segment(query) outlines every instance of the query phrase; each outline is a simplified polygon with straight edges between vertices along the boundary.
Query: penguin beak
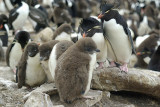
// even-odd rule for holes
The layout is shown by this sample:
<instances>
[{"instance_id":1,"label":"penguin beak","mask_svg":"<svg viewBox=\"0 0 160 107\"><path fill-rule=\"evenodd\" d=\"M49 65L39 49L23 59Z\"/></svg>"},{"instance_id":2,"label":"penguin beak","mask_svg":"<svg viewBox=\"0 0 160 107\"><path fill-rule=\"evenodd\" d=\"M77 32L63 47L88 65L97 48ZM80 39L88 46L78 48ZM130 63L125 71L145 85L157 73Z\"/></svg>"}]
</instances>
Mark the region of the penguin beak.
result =
<instances>
[{"instance_id":1,"label":"penguin beak","mask_svg":"<svg viewBox=\"0 0 160 107\"><path fill-rule=\"evenodd\" d=\"M96 49L95 52L100 52L100 50L98 49Z\"/></svg>"},{"instance_id":2,"label":"penguin beak","mask_svg":"<svg viewBox=\"0 0 160 107\"><path fill-rule=\"evenodd\" d=\"M83 32L83 38L87 37L86 36L85 32L84 34Z\"/></svg>"},{"instance_id":3,"label":"penguin beak","mask_svg":"<svg viewBox=\"0 0 160 107\"><path fill-rule=\"evenodd\" d=\"M105 15L102 14L101 13L98 17L98 19L100 19Z\"/></svg>"},{"instance_id":4,"label":"penguin beak","mask_svg":"<svg viewBox=\"0 0 160 107\"><path fill-rule=\"evenodd\" d=\"M3 27L3 25L1 25L0 28L1 30Z\"/></svg>"}]
</instances>

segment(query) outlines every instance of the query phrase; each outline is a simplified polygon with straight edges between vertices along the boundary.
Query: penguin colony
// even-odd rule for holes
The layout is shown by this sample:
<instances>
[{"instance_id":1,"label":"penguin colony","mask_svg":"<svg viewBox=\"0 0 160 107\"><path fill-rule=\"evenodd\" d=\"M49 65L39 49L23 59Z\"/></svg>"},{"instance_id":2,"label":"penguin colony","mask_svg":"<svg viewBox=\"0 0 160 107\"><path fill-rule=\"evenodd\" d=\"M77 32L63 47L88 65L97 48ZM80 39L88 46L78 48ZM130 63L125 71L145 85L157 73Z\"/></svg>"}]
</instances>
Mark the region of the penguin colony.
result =
<instances>
[{"instance_id":1,"label":"penguin colony","mask_svg":"<svg viewBox=\"0 0 160 107\"><path fill-rule=\"evenodd\" d=\"M116 3L111 3L106 0L95 0L95 4L99 4L99 9L92 1L84 0L78 0L74 1L70 0L56 0L48 2L44 0L40 1L36 0L4 0L0 2L0 56L0 61L3 61L5 56L6 64L12 69L16 77L17 84L20 89L22 86L31 87L39 86L44 83L55 83L61 100L62 102L71 103L77 99L82 98L87 98L94 99L89 96L85 96L90 89L92 77L93 69L102 69L105 67L118 67L120 71L128 72L128 66L132 56L137 56L137 61L132 66L140 68L153 70L156 71L160 71L160 2L155 0L143 2L136 0L138 1L119 0L122 2ZM35 32L35 36L24 30L26 20L28 20L32 26ZM8 42L10 37L14 38L12 42ZM2 49L7 47L6 53ZM91 13L95 13L96 16L92 16ZM77 19L81 20L77 25ZM12 29L13 34L9 34ZM52 7L53 11L49 11ZM10 14L2 14L7 12Z\"/></svg>"}]
</instances>

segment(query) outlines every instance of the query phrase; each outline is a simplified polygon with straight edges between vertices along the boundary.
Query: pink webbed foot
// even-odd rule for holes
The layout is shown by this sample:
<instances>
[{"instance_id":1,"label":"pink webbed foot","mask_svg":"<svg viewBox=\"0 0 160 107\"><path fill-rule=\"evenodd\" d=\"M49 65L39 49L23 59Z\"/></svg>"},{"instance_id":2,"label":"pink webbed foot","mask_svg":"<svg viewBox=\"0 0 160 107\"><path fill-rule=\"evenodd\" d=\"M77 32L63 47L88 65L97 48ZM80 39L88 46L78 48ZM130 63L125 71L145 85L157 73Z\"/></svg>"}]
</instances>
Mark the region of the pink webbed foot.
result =
<instances>
[{"instance_id":1,"label":"pink webbed foot","mask_svg":"<svg viewBox=\"0 0 160 107\"><path fill-rule=\"evenodd\" d=\"M99 66L95 69L102 69L104 66L104 62L99 62Z\"/></svg>"},{"instance_id":2,"label":"pink webbed foot","mask_svg":"<svg viewBox=\"0 0 160 107\"><path fill-rule=\"evenodd\" d=\"M114 61L111 61L110 64L109 68L110 67L116 67L116 65Z\"/></svg>"},{"instance_id":3,"label":"pink webbed foot","mask_svg":"<svg viewBox=\"0 0 160 107\"><path fill-rule=\"evenodd\" d=\"M119 66L120 70L126 72L127 74L128 70L127 64L123 64L125 65Z\"/></svg>"}]
</instances>

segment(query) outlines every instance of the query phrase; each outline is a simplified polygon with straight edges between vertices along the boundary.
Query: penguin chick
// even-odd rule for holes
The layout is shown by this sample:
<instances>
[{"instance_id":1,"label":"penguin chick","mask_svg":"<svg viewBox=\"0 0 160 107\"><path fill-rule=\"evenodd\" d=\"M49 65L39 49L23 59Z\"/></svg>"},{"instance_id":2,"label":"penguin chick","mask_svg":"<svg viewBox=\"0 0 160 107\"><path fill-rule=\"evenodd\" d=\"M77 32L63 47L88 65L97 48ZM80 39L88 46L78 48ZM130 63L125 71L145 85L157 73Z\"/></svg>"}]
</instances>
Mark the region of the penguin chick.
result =
<instances>
[{"instance_id":1,"label":"penguin chick","mask_svg":"<svg viewBox=\"0 0 160 107\"><path fill-rule=\"evenodd\" d=\"M65 4L61 2L58 4L59 6L54 8L53 12L53 16L54 20L58 27L62 24L66 22L67 23L71 23L72 21L72 20L71 16L66 8Z\"/></svg>"},{"instance_id":2,"label":"penguin chick","mask_svg":"<svg viewBox=\"0 0 160 107\"><path fill-rule=\"evenodd\" d=\"M65 24L67 23L63 24L59 27L58 27L54 33L52 40L53 38L53 40L57 40L61 41L62 40L66 40L71 41L71 38L72 28L70 24Z\"/></svg>"},{"instance_id":3,"label":"penguin chick","mask_svg":"<svg viewBox=\"0 0 160 107\"><path fill-rule=\"evenodd\" d=\"M144 40L139 46L136 51L137 51L137 57L138 59L136 65L135 63L135 67L146 68L147 68L148 65L151 57L154 52L155 51L158 44L159 39L160 41L160 37L158 33L159 32L153 32L155 31L151 32L149 37Z\"/></svg>"},{"instance_id":4,"label":"penguin chick","mask_svg":"<svg viewBox=\"0 0 160 107\"><path fill-rule=\"evenodd\" d=\"M56 43L60 42L56 40L52 40L50 41L45 43L39 46L40 59L42 67L44 70L47 76L47 81L49 82L53 82L53 79L51 74L49 70L49 67L48 62L52 49Z\"/></svg>"},{"instance_id":5,"label":"penguin chick","mask_svg":"<svg viewBox=\"0 0 160 107\"><path fill-rule=\"evenodd\" d=\"M148 69L156 71L160 71L160 45L158 48L152 56L148 66Z\"/></svg>"},{"instance_id":6,"label":"penguin chick","mask_svg":"<svg viewBox=\"0 0 160 107\"><path fill-rule=\"evenodd\" d=\"M70 46L74 44L72 41L68 41L64 40L65 41L61 41L56 44L53 48L49 59L49 70L52 76L53 81L55 78L55 70L57 63L58 59Z\"/></svg>"},{"instance_id":7,"label":"penguin chick","mask_svg":"<svg viewBox=\"0 0 160 107\"><path fill-rule=\"evenodd\" d=\"M40 47L37 44L32 42L33 43L29 43L25 49L25 50L18 65L18 88L21 88L23 86L27 86L32 87L43 84L45 82L46 76L44 71L43 70L43 69L40 64L38 47Z\"/></svg>"},{"instance_id":8,"label":"penguin chick","mask_svg":"<svg viewBox=\"0 0 160 107\"><path fill-rule=\"evenodd\" d=\"M51 40L52 40L53 35L53 31L50 27L46 27L46 28L42 30L37 34L35 36L34 41L42 43L47 42Z\"/></svg>"},{"instance_id":9,"label":"penguin chick","mask_svg":"<svg viewBox=\"0 0 160 107\"><path fill-rule=\"evenodd\" d=\"M55 76L55 80L56 86L58 90L60 98L60 100L67 103L71 103L78 98L79 98L86 95L87 92L89 91L92 78L92 74L96 61L96 52L98 52L101 50L98 50L96 45L92 39L87 37L85 38L83 38L78 41L73 45L59 57L58 62L56 67Z\"/></svg>"},{"instance_id":10,"label":"penguin chick","mask_svg":"<svg viewBox=\"0 0 160 107\"><path fill-rule=\"evenodd\" d=\"M12 43L8 46L6 53L6 62L9 67L10 67L15 73L16 67L22 55L23 51L25 47L28 43L30 39L30 34L28 32L24 31L21 31L16 34L14 39Z\"/></svg>"},{"instance_id":11,"label":"penguin chick","mask_svg":"<svg viewBox=\"0 0 160 107\"><path fill-rule=\"evenodd\" d=\"M131 35L131 33L127 24L123 18L118 12L118 11L113 9L114 5L110 4L101 4L101 8L102 14L101 14L97 17L100 18L103 24L104 35L108 40L110 44L110 47L108 47L108 56L109 62L110 60L112 65L114 61L122 65L119 66L119 67L121 71L129 72L128 71L127 63L129 63L129 60L133 51L135 54L135 51L132 38Z\"/></svg>"},{"instance_id":12,"label":"penguin chick","mask_svg":"<svg viewBox=\"0 0 160 107\"><path fill-rule=\"evenodd\" d=\"M78 39L82 38L82 34L84 38L85 37L91 37L96 44L98 49L100 50L100 53L97 54L97 62L101 63L100 64L99 68L102 68L103 67L103 63L106 61L107 57L107 44L104 42L107 42L107 39L106 41L103 35L103 31L101 21L97 20L97 18L89 17L90 18L82 19L82 20L79 26L79 32Z\"/></svg>"}]
</instances>

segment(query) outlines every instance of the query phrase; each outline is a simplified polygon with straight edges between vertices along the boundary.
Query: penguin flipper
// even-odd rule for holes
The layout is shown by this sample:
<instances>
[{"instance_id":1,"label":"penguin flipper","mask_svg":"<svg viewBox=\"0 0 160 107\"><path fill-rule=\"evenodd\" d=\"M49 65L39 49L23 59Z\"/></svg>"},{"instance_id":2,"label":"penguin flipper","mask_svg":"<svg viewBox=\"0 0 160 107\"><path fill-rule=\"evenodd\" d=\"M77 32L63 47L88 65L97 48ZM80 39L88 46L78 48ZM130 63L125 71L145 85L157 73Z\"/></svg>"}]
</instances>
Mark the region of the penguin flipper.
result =
<instances>
[{"instance_id":1,"label":"penguin flipper","mask_svg":"<svg viewBox=\"0 0 160 107\"><path fill-rule=\"evenodd\" d=\"M45 13L42 12L42 11L31 6L29 8L30 10L29 15L31 19L40 24L44 25L48 24L47 21L48 18L47 17L45 14Z\"/></svg>"},{"instance_id":2,"label":"penguin flipper","mask_svg":"<svg viewBox=\"0 0 160 107\"><path fill-rule=\"evenodd\" d=\"M89 70L89 65L84 66L86 65L79 67L77 70L77 78L76 79L78 87L76 87L76 91L77 89L82 96L84 93L85 93L88 82L88 77L89 79L88 75L85 74L90 72L87 71L90 71L86 69L88 68Z\"/></svg>"},{"instance_id":3,"label":"penguin flipper","mask_svg":"<svg viewBox=\"0 0 160 107\"><path fill-rule=\"evenodd\" d=\"M16 10L17 8L13 9L10 11L10 12L8 21L11 26L12 24L18 16L20 14L16 12Z\"/></svg>"},{"instance_id":4,"label":"penguin flipper","mask_svg":"<svg viewBox=\"0 0 160 107\"><path fill-rule=\"evenodd\" d=\"M9 64L9 61L10 53L12 49L15 44L14 41L13 43L9 45L6 51L6 60L7 66L11 66Z\"/></svg>"},{"instance_id":5,"label":"penguin flipper","mask_svg":"<svg viewBox=\"0 0 160 107\"><path fill-rule=\"evenodd\" d=\"M17 70L18 76L18 88L21 88L24 84L25 86L25 82L26 68L27 62L26 61L24 62L20 62L18 65L18 72Z\"/></svg>"},{"instance_id":6,"label":"penguin flipper","mask_svg":"<svg viewBox=\"0 0 160 107\"><path fill-rule=\"evenodd\" d=\"M133 41L130 30L127 28L125 28L125 30L129 39L130 42L132 47L132 51L135 55L136 53L136 51L135 50Z\"/></svg>"}]
</instances>

